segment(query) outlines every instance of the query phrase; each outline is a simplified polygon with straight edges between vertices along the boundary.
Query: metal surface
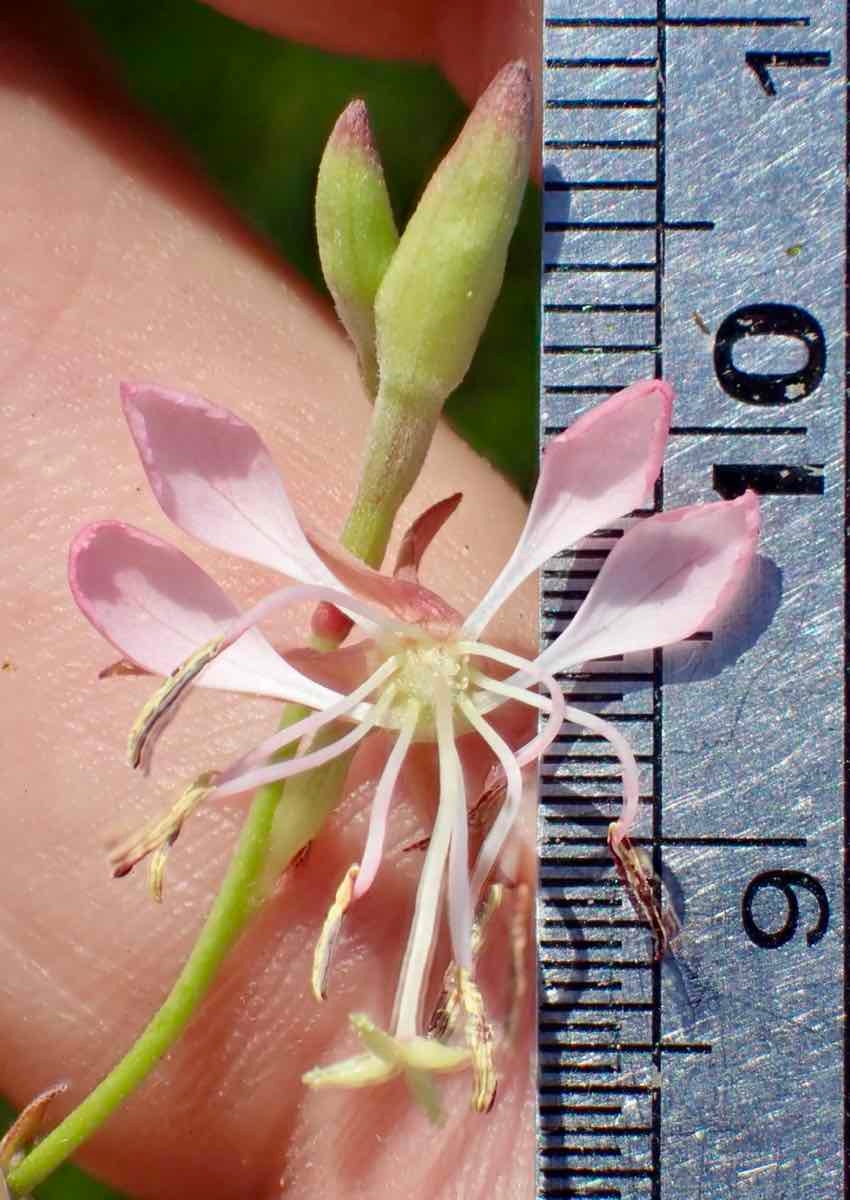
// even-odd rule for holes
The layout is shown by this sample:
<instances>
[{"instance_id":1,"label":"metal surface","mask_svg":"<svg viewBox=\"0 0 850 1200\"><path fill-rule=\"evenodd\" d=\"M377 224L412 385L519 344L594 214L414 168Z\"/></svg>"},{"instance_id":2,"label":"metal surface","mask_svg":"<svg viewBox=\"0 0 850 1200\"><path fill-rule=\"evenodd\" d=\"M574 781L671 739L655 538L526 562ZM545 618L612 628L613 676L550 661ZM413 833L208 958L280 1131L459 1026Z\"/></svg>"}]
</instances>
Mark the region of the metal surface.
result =
<instances>
[{"instance_id":1,"label":"metal surface","mask_svg":"<svg viewBox=\"0 0 850 1200\"><path fill-rule=\"evenodd\" d=\"M677 389L674 425L656 507L712 499L754 486L764 494L761 555L741 603L714 637L633 661L595 664L567 685L578 703L616 719L641 757L645 806L639 834L676 902L684 927L679 950L659 967L606 856L605 829L618 808L619 774L603 743L565 731L541 771L539 946L540 970L539 1197L664 1197L668 1200L831 1200L847 1193L845 1169L844 1016L844 753L845 257L845 5L832 0L799 5L783 0L546 0L545 214L541 377L543 442L600 397L635 379L662 373ZM554 636L575 609L618 530L588 541L580 556L551 563L541 586L544 631Z\"/></svg>"}]
</instances>

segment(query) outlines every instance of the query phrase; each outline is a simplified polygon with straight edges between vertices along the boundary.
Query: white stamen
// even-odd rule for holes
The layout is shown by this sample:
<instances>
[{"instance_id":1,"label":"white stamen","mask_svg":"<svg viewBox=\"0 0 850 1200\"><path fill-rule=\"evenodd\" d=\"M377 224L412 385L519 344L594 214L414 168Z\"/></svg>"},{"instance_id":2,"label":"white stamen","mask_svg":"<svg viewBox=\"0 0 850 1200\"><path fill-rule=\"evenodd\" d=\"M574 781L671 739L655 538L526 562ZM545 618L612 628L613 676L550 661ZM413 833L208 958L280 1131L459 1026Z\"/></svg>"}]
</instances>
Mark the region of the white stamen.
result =
<instances>
[{"instance_id":1,"label":"white stamen","mask_svg":"<svg viewBox=\"0 0 850 1200\"><path fill-rule=\"evenodd\" d=\"M476 669L471 669L470 674L470 679L486 692L492 692L547 713L551 712L552 705L550 698L541 696L524 688L513 686L504 681L497 680ZM499 705L493 703L493 697L478 693L473 697L473 701L481 712L488 712Z\"/></svg>"},{"instance_id":2,"label":"white stamen","mask_svg":"<svg viewBox=\"0 0 850 1200\"><path fill-rule=\"evenodd\" d=\"M538 759L555 739L564 720L565 703L562 692L555 679L535 663L497 648L474 642L461 642L456 645L459 652L490 659L515 668L520 673L531 676L533 683L543 685L548 691L551 704L548 720L542 731L517 752L516 757L520 767ZM516 675L507 682L513 686L520 676Z\"/></svg>"},{"instance_id":3,"label":"white stamen","mask_svg":"<svg viewBox=\"0 0 850 1200\"><path fill-rule=\"evenodd\" d=\"M492 727L485 721L472 703L465 698L461 698L460 705L470 723L488 744L504 770L507 783L506 798L480 849L475 866L472 881L472 895L477 898L512 829L519 811L522 795L522 780L520 768L514 753L508 745Z\"/></svg>"},{"instance_id":4,"label":"white stamen","mask_svg":"<svg viewBox=\"0 0 850 1200\"><path fill-rule=\"evenodd\" d=\"M454 730L449 715L450 748L449 753L453 755L456 780L456 795L454 801L454 822L449 854L449 861L447 895L449 924L454 961L459 968L468 972L472 969L471 944L473 908L469 874L468 817L463 772L455 741ZM440 754L444 754L444 747L439 747Z\"/></svg>"},{"instance_id":5,"label":"white stamen","mask_svg":"<svg viewBox=\"0 0 850 1200\"><path fill-rule=\"evenodd\" d=\"M353 892L353 899L357 900L368 891L377 873L383 852L389 808L402 766L415 733L421 709L417 701L409 701L398 736L380 777L372 803L365 847Z\"/></svg>"},{"instance_id":6,"label":"white stamen","mask_svg":"<svg viewBox=\"0 0 850 1200\"><path fill-rule=\"evenodd\" d=\"M628 740L609 722L595 714L569 706L565 710L566 720L601 736L607 741L616 754L621 766L622 774L623 805L620 817L613 827L611 837L615 846L631 831L635 824L638 812L640 788L639 768Z\"/></svg>"},{"instance_id":7,"label":"white stamen","mask_svg":"<svg viewBox=\"0 0 850 1200\"><path fill-rule=\"evenodd\" d=\"M366 680L353 691L341 699L338 703L317 711L270 736L222 772L220 779L224 783L241 774L249 767L266 760L280 750L305 736L312 736L333 720L352 714L359 704L389 678L398 669L398 656L391 656Z\"/></svg>"},{"instance_id":8,"label":"white stamen","mask_svg":"<svg viewBox=\"0 0 850 1200\"><path fill-rule=\"evenodd\" d=\"M396 1031L399 1039L414 1038L418 1029L424 984L430 960L444 872L454 823L457 779L454 757L443 752L444 745L455 746L448 703L436 705L440 784L440 796L437 814L418 885L414 917L407 945L396 1001Z\"/></svg>"},{"instance_id":9,"label":"white stamen","mask_svg":"<svg viewBox=\"0 0 850 1200\"><path fill-rule=\"evenodd\" d=\"M286 760L261 767L256 767L216 787L211 794L210 799L218 799L239 794L296 775L327 763L355 746L366 737L381 720L391 705L395 694L394 685L390 684L374 705L369 708L357 728L321 749Z\"/></svg>"}]
</instances>

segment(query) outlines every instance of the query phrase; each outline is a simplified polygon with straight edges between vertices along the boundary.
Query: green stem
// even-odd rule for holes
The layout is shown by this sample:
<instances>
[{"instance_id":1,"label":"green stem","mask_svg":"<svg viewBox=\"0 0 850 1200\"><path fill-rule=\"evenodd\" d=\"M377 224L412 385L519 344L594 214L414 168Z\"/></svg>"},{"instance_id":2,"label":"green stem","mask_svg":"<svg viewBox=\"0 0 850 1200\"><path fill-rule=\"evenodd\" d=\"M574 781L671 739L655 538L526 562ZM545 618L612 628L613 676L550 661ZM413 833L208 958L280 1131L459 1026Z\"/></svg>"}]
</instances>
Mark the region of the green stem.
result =
<instances>
[{"instance_id":1,"label":"green stem","mask_svg":"<svg viewBox=\"0 0 850 1200\"><path fill-rule=\"evenodd\" d=\"M132 1048L85 1100L8 1175L7 1183L13 1195L25 1195L41 1183L93 1133L121 1103L139 1085L182 1033L210 986L222 962L267 892L261 887L275 813L283 786L278 782L257 792L243 827L231 864L199 937L170 994ZM293 844L290 858L300 848Z\"/></svg>"},{"instance_id":2,"label":"green stem","mask_svg":"<svg viewBox=\"0 0 850 1200\"><path fill-rule=\"evenodd\" d=\"M377 395L357 491L351 511L340 539L344 546L371 566L378 567L383 559L398 510L419 475L436 427L439 410L422 411L405 396L383 389Z\"/></svg>"}]
</instances>

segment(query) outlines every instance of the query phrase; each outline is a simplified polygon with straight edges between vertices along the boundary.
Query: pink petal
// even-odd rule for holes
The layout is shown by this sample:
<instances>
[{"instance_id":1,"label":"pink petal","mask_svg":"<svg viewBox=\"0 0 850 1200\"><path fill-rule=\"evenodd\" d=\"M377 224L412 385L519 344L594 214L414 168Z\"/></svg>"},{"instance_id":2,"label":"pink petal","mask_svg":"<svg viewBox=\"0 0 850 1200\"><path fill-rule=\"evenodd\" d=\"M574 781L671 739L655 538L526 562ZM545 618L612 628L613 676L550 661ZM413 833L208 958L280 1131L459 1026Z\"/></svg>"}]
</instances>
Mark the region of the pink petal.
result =
<instances>
[{"instance_id":1,"label":"pink petal","mask_svg":"<svg viewBox=\"0 0 850 1200\"><path fill-rule=\"evenodd\" d=\"M164 512L180 527L207 544L271 568L301 582L332 585L336 582L307 540L286 493L283 482L263 441L252 427L232 413L191 394L151 386L121 384L123 409L151 487Z\"/></svg>"},{"instance_id":2,"label":"pink petal","mask_svg":"<svg viewBox=\"0 0 850 1200\"><path fill-rule=\"evenodd\" d=\"M636 523L613 549L580 610L563 634L538 658L537 665L553 673L592 659L637 651L676 642L709 625L730 600L742 580L754 554L759 532L759 501L750 490L736 499L670 510Z\"/></svg>"},{"instance_id":3,"label":"pink petal","mask_svg":"<svg viewBox=\"0 0 850 1200\"><path fill-rule=\"evenodd\" d=\"M311 648L298 646L276 646L276 651L301 673L343 694L353 691L375 670L382 657L373 640L362 640L325 653Z\"/></svg>"},{"instance_id":4,"label":"pink petal","mask_svg":"<svg viewBox=\"0 0 850 1200\"><path fill-rule=\"evenodd\" d=\"M179 550L146 533L117 521L89 525L78 533L70 548L69 577L73 597L85 616L123 655L154 674L167 675L206 642L230 627L241 612L204 571ZM310 681L278 655L258 630L251 630L205 669L197 682L207 687L299 700L315 707L339 698L338 694Z\"/></svg>"},{"instance_id":5,"label":"pink petal","mask_svg":"<svg viewBox=\"0 0 850 1200\"><path fill-rule=\"evenodd\" d=\"M432 505L418 516L405 533L400 545L393 573L395 577L418 582L418 573L421 560L434 538L448 519L454 512L462 499L463 494L458 492Z\"/></svg>"},{"instance_id":6,"label":"pink petal","mask_svg":"<svg viewBox=\"0 0 850 1200\"><path fill-rule=\"evenodd\" d=\"M514 552L493 585L465 622L464 631L474 636L481 632L504 601L526 578L552 556L639 506L649 493L659 473L668 432L674 391L661 380L646 380L630 386L578 418L572 426L548 445L542 457L541 472L526 524Z\"/></svg>"},{"instance_id":7,"label":"pink petal","mask_svg":"<svg viewBox=\"0 0 850 1200\"><path fill-rule=\"evenodd\" d=\"M441 630L455 630L461 622L461 615L440 596L421 585L408 579L396 578L381 573L367 566L337 543L311 530L310 540L343 586L354 595L378 604L400 620L412 624L426 625Z\"/></svg>"}]
</instances>

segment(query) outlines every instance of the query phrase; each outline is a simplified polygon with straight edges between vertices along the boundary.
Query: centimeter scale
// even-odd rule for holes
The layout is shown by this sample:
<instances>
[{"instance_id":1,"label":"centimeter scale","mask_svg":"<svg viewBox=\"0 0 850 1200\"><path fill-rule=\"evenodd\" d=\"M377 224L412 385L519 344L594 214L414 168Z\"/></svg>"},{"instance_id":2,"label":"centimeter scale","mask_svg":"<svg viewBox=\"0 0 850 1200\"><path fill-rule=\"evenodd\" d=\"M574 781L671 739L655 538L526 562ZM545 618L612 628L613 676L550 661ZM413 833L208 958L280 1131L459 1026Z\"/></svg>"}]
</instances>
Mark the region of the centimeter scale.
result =
<instances>
[{"instance_id":1,"label":"centimeter scale","mask_svg":"<svg viewBox=\"0 0 850 1200\"><path fill-rule=\"evenodd\" d=\"M677 387L673 432L653 506L634 515L754 489L763 495L761 554L737 610L722 627L662 654L598 663L564 681L576 704L603 711L628 734L641 762L643 815L638 834L683 923L677 950L659 964L607 857L606 830L619 808L619 773L604 743L566 725L540 773L538 1196L659 1200L828 1200L849 1195L846 1159L844 782L846 245L846 7L837 0L545 0L544 258L542 279L541 440L543 444L589 405L635 379L662 375ZM623 528L605 530L544 572L541 603L545 638L561 632Z\"/></svg>"}]
</instances>

